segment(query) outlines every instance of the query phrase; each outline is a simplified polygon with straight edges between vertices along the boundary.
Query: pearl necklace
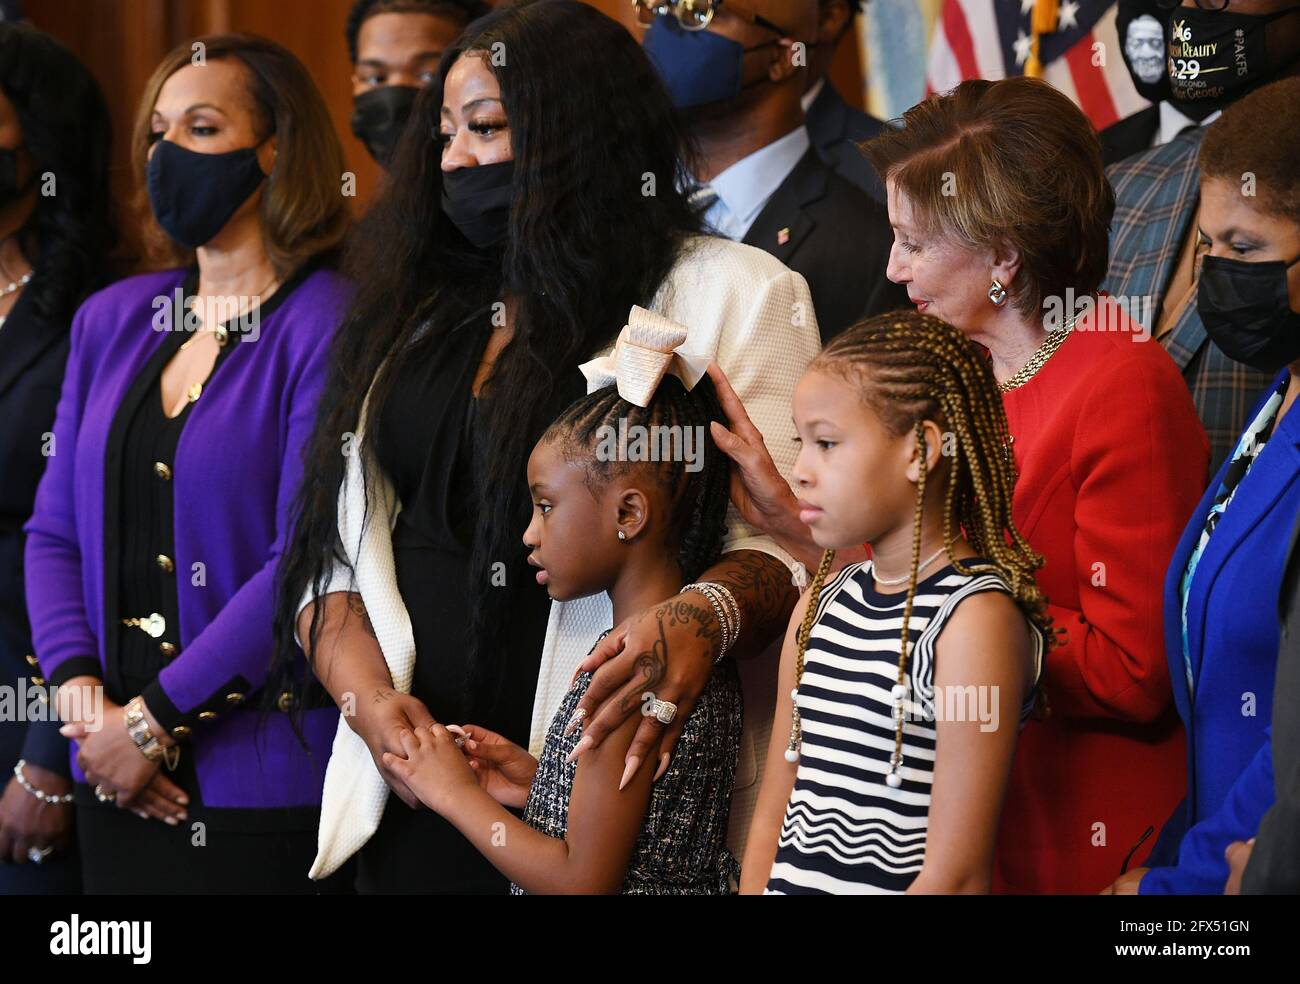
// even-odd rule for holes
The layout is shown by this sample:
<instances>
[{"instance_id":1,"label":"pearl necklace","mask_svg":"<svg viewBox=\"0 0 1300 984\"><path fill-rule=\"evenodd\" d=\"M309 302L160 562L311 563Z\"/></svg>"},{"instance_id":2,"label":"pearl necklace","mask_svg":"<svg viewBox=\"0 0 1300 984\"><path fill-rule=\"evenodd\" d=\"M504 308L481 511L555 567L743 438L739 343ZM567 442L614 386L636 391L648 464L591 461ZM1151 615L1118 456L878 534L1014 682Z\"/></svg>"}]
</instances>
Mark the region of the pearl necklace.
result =
<instances>
[{"instance_id":1,"label":"pearl necklace","mask_svg":"<svg viewBox=\"0 0 1300 984\"><path fill-rule=\"evenodd\" d=\"M908 582L911 576L910 572L898 578L881 578L876 570L873 561L873 576L878 585L893 586ZM943 553L947 550L945 545L924 560L920 561L916 569L918 575Z\"/></svg>"},{"instance_id":2,"label":"pearl necklace","mask_svg":"<svg viewBox=\"0 0 1300 984\"><path fill-rule=\"evenodd\" d=\"M0 290L0 298L6 297L16 292L29 283L33 275L34 271L29 271L15 281L11 281L7 286ZM0 326L1 328L7 319L7 315L0 315Z\"/></svg>"},{"instance_id":3,"label":"pearl necklace","mask_svg":"<svg viewBox=\"0 0 1300 984\"><path fill-rule=\"evenodd\" d=\"M4 288L0 290L0 298L7 296L14 293L31 281L34 271L30 271L21 276L17 281L12 281Z\"/></svg>"}]
</instances>

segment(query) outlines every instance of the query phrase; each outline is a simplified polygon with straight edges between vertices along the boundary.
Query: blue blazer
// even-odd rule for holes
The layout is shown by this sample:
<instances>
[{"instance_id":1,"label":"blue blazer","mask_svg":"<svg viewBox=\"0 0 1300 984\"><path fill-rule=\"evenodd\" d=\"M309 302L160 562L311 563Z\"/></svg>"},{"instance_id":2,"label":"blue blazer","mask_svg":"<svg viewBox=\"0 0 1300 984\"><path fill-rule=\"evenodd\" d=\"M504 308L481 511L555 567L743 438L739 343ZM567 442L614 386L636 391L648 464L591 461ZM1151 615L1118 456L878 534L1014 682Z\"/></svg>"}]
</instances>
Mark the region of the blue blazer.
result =
<instances>
[{"instance_id":1,"label":"blue blazer","mask_svg":"<svg viewBox=\"0 0 1300 984\"><path fill-rule=\"evenodd\" d=\"M1184 828L1175 864L1150 869L1139 885L1141 894L1221 893L1229 871L1222 852L1233 841L1253 837L1274 796L1269 731L1279 639L1277 600L1292 527L1300 506L1300 413L1293 407L1269 439L1225 511L1200 560L1188 599L1188 644L1195 692L1188 691L1182 648L1180 582L1229 463L1222 464L1188 524L1171 561L1165 583L1164 636L1176 706L1185 726L1188 752L1188 793L1181 813L1169 821ZM1281 374L1247 416L1247 426L1282 379Z\"/></svg>"}]
</instances>

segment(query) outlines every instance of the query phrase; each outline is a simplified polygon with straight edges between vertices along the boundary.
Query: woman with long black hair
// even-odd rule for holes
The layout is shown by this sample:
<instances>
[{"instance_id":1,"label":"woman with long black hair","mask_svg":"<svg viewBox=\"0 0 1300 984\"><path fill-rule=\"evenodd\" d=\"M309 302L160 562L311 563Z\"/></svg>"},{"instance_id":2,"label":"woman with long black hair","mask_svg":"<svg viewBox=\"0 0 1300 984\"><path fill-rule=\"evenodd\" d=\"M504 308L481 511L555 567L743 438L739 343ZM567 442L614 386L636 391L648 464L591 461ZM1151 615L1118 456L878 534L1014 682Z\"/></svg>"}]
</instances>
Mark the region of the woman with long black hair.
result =
<instances>
[{"instance_id":1,"label":"woman with long black hair","mask_svg":"<svg viewBox=\"0 0 1300 984\"><path fill-rule=\"evenodd\" d=\"M385 751L401 754L400 733L419 724L472 721L535 752L578 664L613 617L607 598L550 604L527 565L520 535L532 507L524 473L528 452L553 418L585 388L578 365L609 350L635 303L688 326L690 354L722 363L759 426L793 460L787 417L792 387L819 344L806 282L760 250L699 235L697 218L681 185L685 139L666 92L634 39L616 22L583 3L554 0L509 6L471 24L441 62L438 80L419 97L395 157L390 184L355 234L349 260L360 291L334 345L332 370L308 454L295 534L282 559L278 601L281 668L290 668L295 633L344 714L328 768L314 877L323 877L358 850L361 891L504 892L508 884L452 826L426 810L381 760ZM757 653L776 636L794 601L787 557L730 511L723 556L689 590L635 615L614 633L627 641L627 695L653 689L682 725L722 649ZM665 765L632 753L628 773ZM754 780L753 758L743 757L740 784Z\"/></svg>"},{"instance_id":2,"label":"woman with long black hair","mask_svg":"<svg viewBox=\"0 0 1300 984\"><path fill-rule=\"evenodd\" d=\"M23 524L31 513L36 487L52 449L48 441L68 354L71 317L83 298L108 278L108 254L115 241L108 183L110 119L101 91L89 72L59 43L30 27L0 22L0 421L0 603L0 665L4 685L30 692L22 706L50 708L29 700L45 684L33 656L23 588ZM0 894L79 892L81 875L71 855L72 812L68 744L52 714L47 720L0 721L0 782L7 780L0 803Z\"/></svg>"}]
</instances>

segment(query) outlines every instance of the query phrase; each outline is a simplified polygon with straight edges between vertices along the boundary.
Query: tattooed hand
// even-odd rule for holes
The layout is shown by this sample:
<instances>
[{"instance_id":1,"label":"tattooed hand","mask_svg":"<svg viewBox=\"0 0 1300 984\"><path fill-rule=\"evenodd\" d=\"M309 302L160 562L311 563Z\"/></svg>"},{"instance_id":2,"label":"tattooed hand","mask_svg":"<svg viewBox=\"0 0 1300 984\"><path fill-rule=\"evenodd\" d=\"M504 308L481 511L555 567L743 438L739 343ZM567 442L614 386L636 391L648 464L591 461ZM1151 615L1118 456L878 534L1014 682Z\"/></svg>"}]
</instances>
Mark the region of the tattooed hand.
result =
<instances>
[{"instance_id":1,"label":"tattooed hand","mask_svg":"<svg viewBox=\"0 0 1300 984\"><path fill-rule=\"evenodd\" d=\"M708 684L715 659L721 648L721 628L707 598L693 591L672 598L627 620L606 635L578 669L595 674L577 708L589 718L573 757L597 746L633 714L643 711L643 694L653 692L658 699L675 703L679 711L667 727L653 717L644 716L625 759L634 772L648 755L657 758L656 777L665 769L691 710ZM796 599L787 568L774 557L755 551L737 551L725 556L698 580L722 583L730 589L741 611L741 632L735 648L742 654L759 652L782 632Z\"/></svg>"},{"instance_id":2,"label":"tattooed hand","mask_svg":"<svg viewBox=\"0 0 1300 984\"><path fill-rule=\"evenodd\" d=\"M398 692L390 687L380 687L358 699L355 716L350 722L353 729L367 744L377 768L391 789L410 807L418 809L421 802L400 776L386 766L383 757L385 753L402 754L401 733L421 727L428 727L435 723L432 713L418 698Z\"/></svg>"}]
</instances>

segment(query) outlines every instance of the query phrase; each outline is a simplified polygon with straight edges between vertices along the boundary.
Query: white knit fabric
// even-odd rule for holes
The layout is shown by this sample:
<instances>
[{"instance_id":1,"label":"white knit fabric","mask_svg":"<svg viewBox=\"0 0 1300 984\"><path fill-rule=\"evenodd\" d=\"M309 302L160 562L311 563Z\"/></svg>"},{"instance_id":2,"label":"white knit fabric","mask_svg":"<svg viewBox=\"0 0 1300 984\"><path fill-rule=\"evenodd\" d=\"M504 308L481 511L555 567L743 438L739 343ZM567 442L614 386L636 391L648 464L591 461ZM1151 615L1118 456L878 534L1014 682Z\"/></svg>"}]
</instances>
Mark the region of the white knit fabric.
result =
<instances>
[{"instance_id":1,"label":"white knit fabric","mask_svg":"<svg viewBox=\"0 0 1300 984\"><path fill-rule=\"evenodd\" d=\"M401 508L391 482L372 464L367 475L372 496L370 518L364 522L366 506L359 449L366 415L363 407L356 437L346 460L345 476L338 498L338 522L340 538L353 570L337 561L321 595L336 591L360 592L397 692L409 693L415 664L415 646L410 618L397 586L391 532ZM365 743L341 716L326 771L318 836L318 853L308 874L317 880L331 874L375 833L390 789L376 768ZM316 597L309 589L299 604L299 612Z\"/></svg>"},{"instance_id":2,"label":"white knit fabric","mask_svg":"<svg viewBox=\"0 0 1300 984\"><path fill-rule=\"evenodd\" d=\"M700 237L689 243L649 308L689 329L688 351L711 355L722 367L765 440L780 471L788 477L796 455L789 410L794 386L821 346L809 289L803 278L761 250L720 238ZM360 521L367 507L361 480L361 454L349 454L339 500L340 537L357 577L350 587L348 570L340 563L326 589L360 591L398 692L409 692L416 658L409 616L397 588L390 533L401 506L388 479L374 467L369 477L372 497L364 530ZM389 792L364 743L341 718L325 776L317 854L309 875L319 879L333 872L374 834ZM547 727L568 688L571 676L600 633L611 625L612 607L605 595L552 605L538 680L529 749L539 755ZM757 780L761 773L775 694L769 684L756 694L746 687L745 735L737 778L731 828L733 849L742 849ZM730 506L724 551L757 550L773 555L792 568L793 560L768 539L744 524ZM767 679L771 649L754 669ZM361 424L353 448L359 448L363 435ZM299 610L316 597L308 591Z\"/></svg>"}]
</instances>

